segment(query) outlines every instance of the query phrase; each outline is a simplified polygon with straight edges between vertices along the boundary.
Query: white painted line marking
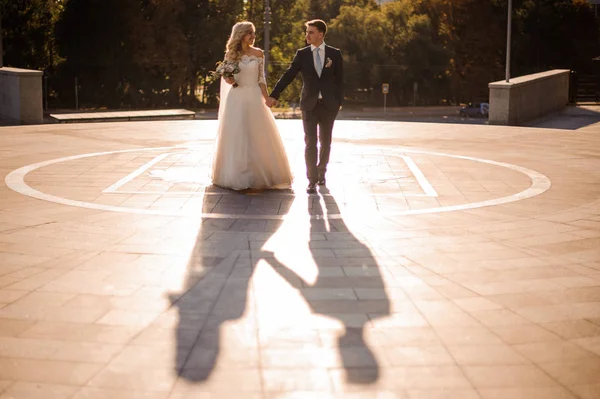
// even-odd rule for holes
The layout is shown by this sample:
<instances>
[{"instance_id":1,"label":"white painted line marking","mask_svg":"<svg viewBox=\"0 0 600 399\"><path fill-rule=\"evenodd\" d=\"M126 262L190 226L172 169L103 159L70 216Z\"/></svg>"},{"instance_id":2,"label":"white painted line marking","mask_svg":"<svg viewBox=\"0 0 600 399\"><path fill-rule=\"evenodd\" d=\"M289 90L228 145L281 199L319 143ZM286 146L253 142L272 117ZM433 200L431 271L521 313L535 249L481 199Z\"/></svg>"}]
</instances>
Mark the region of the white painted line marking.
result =
<instances>
[{"instance_id":1,"label":"white painted line marking","mask_svg":"<svg viewBox=\"0 0 600 399\"><path fill-rule=\"evenodd\" d=\"M167 153L159 155L152 160L143 165L136 170L131 173L118 181L101 192L105 193L112 193L117 191L117 189L121 187L146 171L159 162L171 155L171 153Z\"/></svg>"},{"instance_id":2,"label":"white painted line marking","mask_svg":"<svg viewBox=\"0 0 600 399\"><path fill-rule=\"evenodd\" d=\"M200 209L193 211L188 211L164 209L149 209L115 206L74 200L56 196L36 190L28 185L25 181L25 176L29 173L43 167L62 162L114 154L178 149L191 147L182 146L170 147L131 149L84 154L45 161L25 166L10 172L5 178L6 185L12 190L30 197L59 204L95 210L147 215L172 216L181 216L198 215L203 218L226 219L259 219L282 220L294 218L306 218L306 215L250 215L203 213ZM543 193L551 187L551 182L545 175L533 170L511 164L478 158L406 148L397 148L391 149L383 147L385 151L390 152L423 154L472 161L506 168L527 175L532 183L527 189L515 194L489 200L460 205L387 212L381 213L382 216L402 216L426 214L435 214L445 212L467 210L504 204L534 197ZM352 218L352 214L341 210L341 215L331 215L330 219ZM323 216L315 215L308 218L315 218ZM298 195L297 198L305 195Z\"/></svg>"},{"instance_id":3,"label":"white painted line marking","mask_svg":"<svg viewBox=\"0 0 600 399\"><path fill-rule=\"evenodd\" d=\"M417 181L425 193L426 196L433 197L437 197L438 195L434 188L433 188L419 168L414 161L410 157L402 155L401 157L405 162L417 180Z\"/></svg>"},{"instance_id":4,"label":"white painted line marking","mask_svg":"<svg viewBox=\"0 0 600 399\"><path fill-rule=\"evenodd\" d=\"M106 194L120 194L133 195L137 194L146 195L152 195L177 196L181 195L186 196L227 195L239 195L239 193L232 191L213 192L199 191L127 191L117 190L119 191L106 192ZM361 196L368 197L402 198L425 198L432 197L432 195L426 194L387 193L383 194L373 193L360 193ZM295 193L278 193L279 196L297 197L302 191L301 189L297 188ZM326 197L332 197L337 195L341 195L341 190L329 190L333 193L322 193L319 195Z\"/></svg>"}]
</instances>

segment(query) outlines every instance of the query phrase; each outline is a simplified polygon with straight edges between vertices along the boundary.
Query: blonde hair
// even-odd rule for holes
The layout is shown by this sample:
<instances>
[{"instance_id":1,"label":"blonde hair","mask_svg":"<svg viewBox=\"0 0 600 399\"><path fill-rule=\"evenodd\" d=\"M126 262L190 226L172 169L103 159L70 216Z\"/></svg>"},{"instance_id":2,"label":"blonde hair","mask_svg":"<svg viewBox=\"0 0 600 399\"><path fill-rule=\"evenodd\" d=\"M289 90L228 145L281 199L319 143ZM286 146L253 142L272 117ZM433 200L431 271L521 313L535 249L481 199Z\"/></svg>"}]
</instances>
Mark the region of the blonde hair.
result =
<instances>
[{"instance_id":1,"label":"blonde hair","mask_svg":"<svg viewBox=\"0 0 600 399\"><path fill-rule=\"evenodd\" d=\"M242 40L245 35L251 33L255 30L253 23L247 21L243 21L235 24L232 29L231 34L228 40L226 47L225 60L234 61L239 61L242 55Z\"/></svg>"}]
</instances>

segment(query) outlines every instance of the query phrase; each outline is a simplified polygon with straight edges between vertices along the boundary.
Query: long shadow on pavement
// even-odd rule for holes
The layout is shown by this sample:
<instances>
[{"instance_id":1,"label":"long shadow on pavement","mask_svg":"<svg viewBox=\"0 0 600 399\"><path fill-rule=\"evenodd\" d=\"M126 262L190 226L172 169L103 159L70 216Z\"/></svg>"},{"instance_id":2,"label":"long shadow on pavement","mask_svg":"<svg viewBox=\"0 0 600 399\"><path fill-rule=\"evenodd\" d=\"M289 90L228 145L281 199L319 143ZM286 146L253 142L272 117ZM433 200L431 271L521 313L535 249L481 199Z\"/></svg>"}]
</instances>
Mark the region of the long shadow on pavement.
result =
<instances>
[{"instance_id":1,"label":"long shadow on pavement","mask_svg":"<svg viewBox=\"0 0 600 399\"><path fill-rule=\"evenodd\" d=\"M244 215L276 214L283 215L287 214L293 201L293 196L266 195L252 196L240 194L228 194L221 197L217 204L209 202L215 197L206 196L203 204L204 212L215 212L239 215L239 218L227 219L204 219L188 264L184 285L180 297L174 297L173 305L177 307L179 318L176 330L177 353L174 367L178 375L185 380L198 383L208 381L214 371L217 362L224 349L222 341L223 335L223 324L237 320L243 317L249 305L247 299L251 279L259 259L252 259L250 247L255 243L266 242L276 232L283 221L244 217ZM257 326L244 323L235 333L239 335L236 340L242 346L247 343L247 347L238 348L233 352L239 362L246 362L248 367L255 367L258 356L255 336ZM227 350L229 356L233 351Z\"/></svg>"},{"instance_id":2,"label":"long shadow on pavement","mask_svg":"<svg viewBox=\"0 0 600 399\"><path fill-rule=\"evenodd\" d=\"M331 218L331 215L340 215L339 207L334 197L328 195L321 198L327 212L324 212L320 200L315 200L309 212L312 216L310 223L311 240L308 245L318 270L317 280L311 284L302 279L298 274L277 260L272 253L265 253L265 260L294 288L294 281L301 281L304 288L299 290L314 314L336 319L344 325L344 334L338 337L337 345L348 384L372 384L378 381L380 374L379 364L373 352L365 340L365 325L373 320L390 315L390 305L379 266L371 250L356 237L348 228L343 219ZM332 276L326 269L343 268L345 276ZM322 235L326 235L329 245L322 240L312 241L312 237ZM336 257L321 253L322 251L332 250ZM328 194L328 190L324 189L320 192ZM352 298L342 296L359 296ZM337 292L341 297L336 297Z\"/></svg>"}]
</instances>

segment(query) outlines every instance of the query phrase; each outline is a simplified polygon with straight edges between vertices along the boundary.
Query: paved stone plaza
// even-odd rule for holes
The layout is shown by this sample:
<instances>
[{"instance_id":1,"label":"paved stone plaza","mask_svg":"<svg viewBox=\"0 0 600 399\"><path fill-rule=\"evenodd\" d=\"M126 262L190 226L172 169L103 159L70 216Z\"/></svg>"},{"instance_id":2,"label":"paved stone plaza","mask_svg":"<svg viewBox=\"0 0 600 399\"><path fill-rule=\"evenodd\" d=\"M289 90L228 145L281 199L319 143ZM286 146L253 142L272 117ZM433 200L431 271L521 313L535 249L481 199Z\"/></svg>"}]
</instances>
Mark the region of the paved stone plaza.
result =
<instances>
[{"instance_id":1,"label":"paved stone plaza","mask_svg":"<svg viewBox=\"0 0 600 399\"><path fill-rule=\"evenodd\" d=\"M151 399L217 398L254 399L342 398L355 399L596 399L600 397L600 124L562 130L474 125L351 121L337 121L327 188L312 196L305 194L302 124L297 120L278 120L296 177L294 190L237 193L209 186L209 172L216 120L55 125L0 128L0 293L0 398Z\"/></svg>"}]
</instances>

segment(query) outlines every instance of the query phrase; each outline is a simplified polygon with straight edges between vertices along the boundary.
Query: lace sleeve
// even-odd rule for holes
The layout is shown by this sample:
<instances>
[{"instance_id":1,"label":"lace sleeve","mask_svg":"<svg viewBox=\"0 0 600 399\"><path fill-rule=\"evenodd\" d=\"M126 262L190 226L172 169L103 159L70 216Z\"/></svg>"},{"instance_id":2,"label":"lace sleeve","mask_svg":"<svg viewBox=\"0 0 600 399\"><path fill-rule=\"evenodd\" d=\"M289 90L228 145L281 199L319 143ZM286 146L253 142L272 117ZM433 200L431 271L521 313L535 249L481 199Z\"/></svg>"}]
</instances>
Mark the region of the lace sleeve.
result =
<instances>
[{"instance_id":1,"label":"lace sleeve","mask_svg":"<svg viewBox=\"0 0 600 399\"><path fill-rule=\"evenodd\" d=\"M266 80L264 66L264 57L259 57L258 60L258 83L260 84L264 84L266 87Z\"/></svg>"}]
</instances>

